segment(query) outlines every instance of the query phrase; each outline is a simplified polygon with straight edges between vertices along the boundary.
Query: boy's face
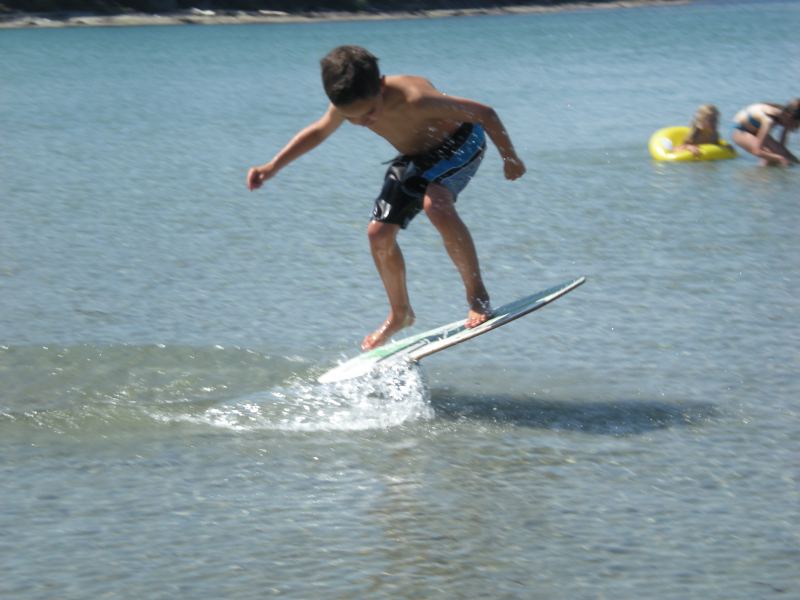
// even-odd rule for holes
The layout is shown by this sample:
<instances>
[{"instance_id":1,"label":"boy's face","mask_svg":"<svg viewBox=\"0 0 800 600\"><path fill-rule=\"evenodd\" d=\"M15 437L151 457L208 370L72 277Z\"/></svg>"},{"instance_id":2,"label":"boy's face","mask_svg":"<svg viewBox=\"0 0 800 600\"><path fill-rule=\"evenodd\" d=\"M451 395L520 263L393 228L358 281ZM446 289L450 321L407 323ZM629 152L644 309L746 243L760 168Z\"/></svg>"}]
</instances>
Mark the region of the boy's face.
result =
<instances>
[{"instance_id":1,"label":"boy's face","mask_svg":"<svg viewBox=\"0 0 800 600\"><path fill-rule=\"evenodd\" d=\"M383 83L380 92L372 97L359 100L353 102L345 105L337 106L337 110L350 122L356 125L367 127L374 124L378 120L382 113L383 107Z\"/></svg>"}]
</instances>

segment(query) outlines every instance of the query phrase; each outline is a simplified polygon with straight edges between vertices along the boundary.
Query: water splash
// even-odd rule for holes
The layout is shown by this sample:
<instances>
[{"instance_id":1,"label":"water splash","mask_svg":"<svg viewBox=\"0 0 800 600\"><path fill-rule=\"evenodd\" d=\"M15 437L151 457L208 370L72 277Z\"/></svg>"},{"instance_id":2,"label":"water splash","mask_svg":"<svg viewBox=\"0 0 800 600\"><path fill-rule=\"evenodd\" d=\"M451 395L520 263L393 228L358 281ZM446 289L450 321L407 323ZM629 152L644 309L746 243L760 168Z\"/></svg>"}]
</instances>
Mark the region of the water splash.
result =
<instances>
[{"instance_id":1,"label":"water splash","mask_svg":"<svg viewBox=\"0 0 800 600\"><path fill-rule=\"evenodd\" d=\"M238 431L277 430L286 431L348 431L391 428L413 421L429 419L433 417L429 391L419 366L404 362L387 363L364 377L335 384L324 385L304 379L296 379L267 391L252 394L235 402L209 408L199 414L192 415L172 416L170 420L180 420Z\"/></svg>"}]
</instances>

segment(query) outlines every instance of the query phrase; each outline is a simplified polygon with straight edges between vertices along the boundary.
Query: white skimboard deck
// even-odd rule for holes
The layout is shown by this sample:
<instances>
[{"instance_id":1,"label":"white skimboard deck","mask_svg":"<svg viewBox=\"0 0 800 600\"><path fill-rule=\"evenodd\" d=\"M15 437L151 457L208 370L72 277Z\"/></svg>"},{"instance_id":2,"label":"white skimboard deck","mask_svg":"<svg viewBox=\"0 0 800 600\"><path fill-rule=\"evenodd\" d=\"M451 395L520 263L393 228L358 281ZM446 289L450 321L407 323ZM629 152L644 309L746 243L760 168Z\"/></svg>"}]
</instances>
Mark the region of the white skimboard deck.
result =
<instances>
[{"instance_id":1,"label":"white skimboard deck","mask_svg":"<svg viewBox=\"0 0 800 600\"><path fill-rule=\"evenodd\" d=\"M541 308L580 286L586 281L586 277L581 277L522 298L494 310L490 319L471 329L466 328L464 319L389 343L361 354L339 365L320 376L317 381L324 384L347 380L367 374L378 364L389 359L396 360L401 359L416 362L425 357L493 330Z\"/></svg>"}]
</instances>

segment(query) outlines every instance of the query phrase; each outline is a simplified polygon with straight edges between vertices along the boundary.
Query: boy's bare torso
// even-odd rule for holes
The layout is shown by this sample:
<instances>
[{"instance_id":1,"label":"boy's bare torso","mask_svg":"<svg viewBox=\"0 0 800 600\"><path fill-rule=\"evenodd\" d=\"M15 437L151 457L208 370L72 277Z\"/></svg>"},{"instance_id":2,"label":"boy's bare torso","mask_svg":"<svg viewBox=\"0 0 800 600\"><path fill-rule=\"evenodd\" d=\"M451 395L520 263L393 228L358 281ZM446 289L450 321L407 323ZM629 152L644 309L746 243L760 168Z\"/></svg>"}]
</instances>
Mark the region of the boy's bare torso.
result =
<instances>
[{"instance_id":1,"label":"boy's bare torso","mask_svg":"<svg viewBox=\"0 0 800 600\"><path fill-rule=\"evenodd\" d=\"M387 76L382 91L382 107L374 123L366 125L372 131L384 138L402 154L415 155L427 152L439 146L457 130L461 122L437 116L431 108L430 100L443 95L427 80L421 77L404 76Z\"/></svg>"}]
</instances>

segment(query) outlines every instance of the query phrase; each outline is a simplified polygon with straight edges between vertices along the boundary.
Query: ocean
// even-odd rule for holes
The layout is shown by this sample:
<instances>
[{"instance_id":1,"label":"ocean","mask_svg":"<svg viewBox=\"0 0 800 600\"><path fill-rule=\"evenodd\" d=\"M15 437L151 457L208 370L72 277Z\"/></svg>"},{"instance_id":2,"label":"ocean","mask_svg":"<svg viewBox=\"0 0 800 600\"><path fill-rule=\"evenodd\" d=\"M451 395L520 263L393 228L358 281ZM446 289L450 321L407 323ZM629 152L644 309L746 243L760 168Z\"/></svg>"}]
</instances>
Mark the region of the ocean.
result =
<instances>
[{"instance_id":1,"label":"ocean","mask_svg":"<svg viewBox=\"0 0 800 600\"><path fill-rule=\"evenodd\" d=\"M733 599L800 598L800 168L764 168L749 154L728 161L669 164L651 160L647 140L659 127L688 124L698 104L716 103L726 139L734 112L755 101L785 102L798 95L800 2L750 0L522 15L305 24L1 30L0 45L0 597L14 599L256 598ZM326 109L317 62L332 46L361 43L378 55L383 72L423 74L444 92L490 103L502 117L529 172L517 182L506 181L494 148L457 204L476 242L486 282L496 305L585 274L588 283L539 312L411 366L394 366L353 382L323 386L318 375L358 351L360 340L386 317L387 303L368 250L366 226L392 147L364 129L347 126L256 192L247 192L244 177ZM418 332L466 315L463 286L433 227L422 214L401 236ZM788 146L800 153L797 131Z\"/></svg>"}]
</instances>

